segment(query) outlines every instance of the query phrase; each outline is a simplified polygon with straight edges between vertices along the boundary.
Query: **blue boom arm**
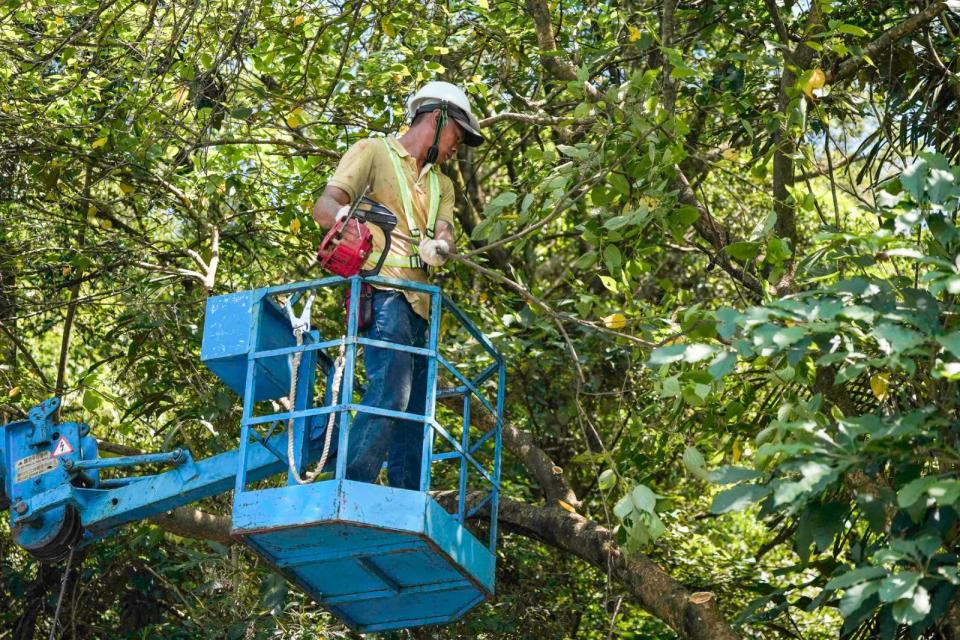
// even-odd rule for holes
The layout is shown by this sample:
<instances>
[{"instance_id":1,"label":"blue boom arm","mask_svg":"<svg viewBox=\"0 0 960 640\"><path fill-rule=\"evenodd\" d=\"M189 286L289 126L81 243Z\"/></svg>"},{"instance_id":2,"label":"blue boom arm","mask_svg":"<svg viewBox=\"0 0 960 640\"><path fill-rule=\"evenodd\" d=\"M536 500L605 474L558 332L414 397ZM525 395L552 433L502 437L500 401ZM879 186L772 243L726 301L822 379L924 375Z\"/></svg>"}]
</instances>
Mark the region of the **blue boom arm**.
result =
<instances>
[{"instance_id":1,"label":"blue boom arm","mask_svg":"<svg viewBox=\"0 0 960 640\"><path fill-rule=\"evenodd\" d=\"M0 428L0 504L11 508L11 524L15 541L40 559L57 561L75 544L98 537L123 524L146 518L233 489L239 465L238 450L234 449L196 462L188 450L180 449L167 453L107 458L97 458L96 442L89 434L86 425L75 423L54 424L49 417L60 403L52 398L31 411L31 417L40 419L12 423ZM252 482L286 471L286 432L247 445L247 474ZM140 466L148 464L169 464L175 468L159 474L100 481L99 475L101 469ZM318 456L324 431L313 429L309 443L308 463Z\"/></svg>"}]
</instances>

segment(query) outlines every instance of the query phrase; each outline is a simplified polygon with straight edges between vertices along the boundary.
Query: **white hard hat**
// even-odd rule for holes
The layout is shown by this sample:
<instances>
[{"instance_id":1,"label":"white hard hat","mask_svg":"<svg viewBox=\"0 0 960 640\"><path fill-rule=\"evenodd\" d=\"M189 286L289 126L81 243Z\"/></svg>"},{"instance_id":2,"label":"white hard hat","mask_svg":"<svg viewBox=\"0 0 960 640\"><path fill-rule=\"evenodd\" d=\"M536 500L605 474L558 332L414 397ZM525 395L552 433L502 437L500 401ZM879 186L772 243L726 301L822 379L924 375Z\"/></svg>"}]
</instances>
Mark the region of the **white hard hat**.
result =
<instances>
[{"instance_id":1,"label":"white hard hat","mask_svg":"<svg viewBox=\"0 0 960 640\"><path fill-rule=\"evenodd\" d=\"M457 122L465 132L465 141L468 146L480 146L485 140L480 131L479 121L473 114L468 97L460 88L450 83L441 81L431 81L418 90L407 102L407 115L412 119L419 113L439 108L440 103L446 102L448 107L448 116Z\"/></svg>"}]
</instances>

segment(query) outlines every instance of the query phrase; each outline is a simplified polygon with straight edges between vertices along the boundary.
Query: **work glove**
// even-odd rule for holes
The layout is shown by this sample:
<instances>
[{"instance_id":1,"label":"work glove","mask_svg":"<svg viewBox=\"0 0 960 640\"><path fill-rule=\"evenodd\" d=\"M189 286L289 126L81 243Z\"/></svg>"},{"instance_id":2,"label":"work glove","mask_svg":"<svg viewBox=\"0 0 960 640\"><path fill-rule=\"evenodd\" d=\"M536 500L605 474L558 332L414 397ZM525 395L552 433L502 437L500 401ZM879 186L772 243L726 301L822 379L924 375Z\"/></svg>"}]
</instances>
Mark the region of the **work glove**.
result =
<instances>
[{"instance_id":1,"label":"work glove","mask_svg":"<svg viewBox=\"0 0 960 640\"><path fill-rule=\"evenodd\" d=\"M448 244L445 240L437 239L423 239L419 245L419 256L424 263L430 266L436 267L441 266L448 260L446 255L450 249Z\"/></svg>"}]
</instances>

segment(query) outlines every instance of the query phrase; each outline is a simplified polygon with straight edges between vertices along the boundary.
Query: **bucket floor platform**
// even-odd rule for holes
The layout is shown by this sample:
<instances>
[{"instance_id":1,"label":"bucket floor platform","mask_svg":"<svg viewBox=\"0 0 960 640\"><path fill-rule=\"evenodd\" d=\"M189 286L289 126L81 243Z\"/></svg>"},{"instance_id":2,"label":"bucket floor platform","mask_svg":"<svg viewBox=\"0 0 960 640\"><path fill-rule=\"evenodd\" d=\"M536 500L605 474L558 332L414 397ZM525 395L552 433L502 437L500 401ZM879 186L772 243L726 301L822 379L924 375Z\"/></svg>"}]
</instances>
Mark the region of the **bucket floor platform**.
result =
<instances>
[{"instance_id":1,"label":"bucket floor platform","mask_svg":"<svg viewBox=\"0 0 960 640\"><path fill-rule=\"evenodd\" d=\"M285 576L358 632L373 632L454 621L494 593L495 555L426 493L345 480L332 480L323 482L243 492L235 497L232 535L245 543Z\"/></svg>"}]
</instances>

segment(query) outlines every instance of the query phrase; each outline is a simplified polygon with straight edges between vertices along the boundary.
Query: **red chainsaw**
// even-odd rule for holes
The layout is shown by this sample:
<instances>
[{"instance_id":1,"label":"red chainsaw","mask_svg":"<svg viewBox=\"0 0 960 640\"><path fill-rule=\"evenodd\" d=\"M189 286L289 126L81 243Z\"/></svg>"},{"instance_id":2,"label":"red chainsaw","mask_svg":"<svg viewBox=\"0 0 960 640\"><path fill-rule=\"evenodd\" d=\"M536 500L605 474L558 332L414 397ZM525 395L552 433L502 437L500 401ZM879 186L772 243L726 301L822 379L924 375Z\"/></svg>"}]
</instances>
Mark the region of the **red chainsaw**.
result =
<instances>
[{"instance_id":1,"label":"red chainsaw","mask_svg":"<svg viewBox=\"0 0 960 640\"><path fill-rule=\"evenodd\" d=\"M365 277L377 275L390 251L391 243L391 233L397 224L397 216L385 206L362 194L351 207L346 217L337 222L325 236L319 247L317 259L321 266L332 273L344 277L350 277L358 274ZM362 267L373 250L373 236L366 223L374 224L383 231L385 240L378 262L372 269L363 270Z\"/></svg>"}]
</instances>

